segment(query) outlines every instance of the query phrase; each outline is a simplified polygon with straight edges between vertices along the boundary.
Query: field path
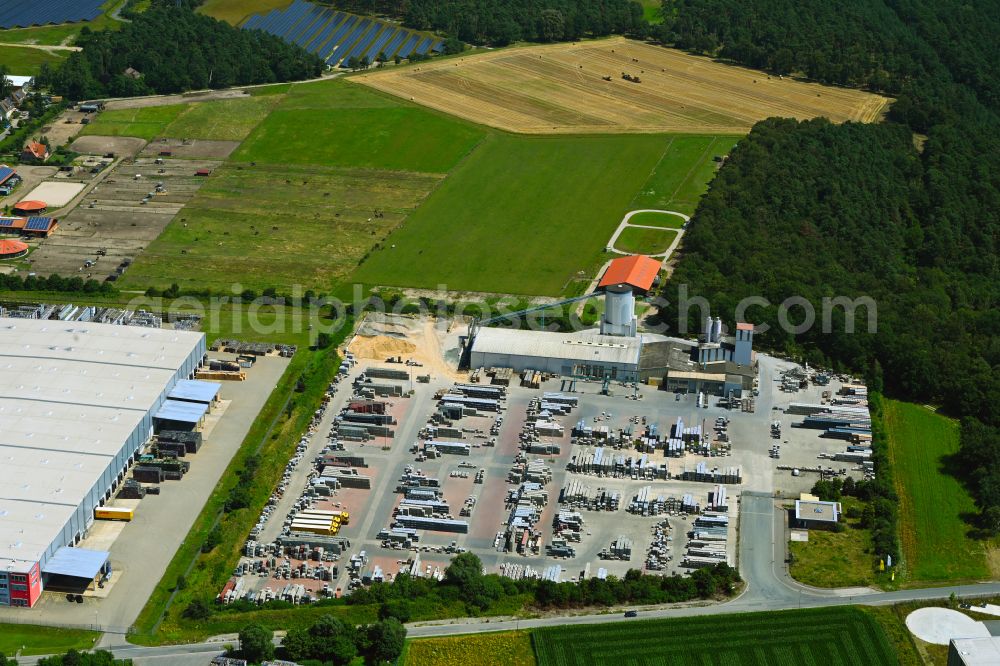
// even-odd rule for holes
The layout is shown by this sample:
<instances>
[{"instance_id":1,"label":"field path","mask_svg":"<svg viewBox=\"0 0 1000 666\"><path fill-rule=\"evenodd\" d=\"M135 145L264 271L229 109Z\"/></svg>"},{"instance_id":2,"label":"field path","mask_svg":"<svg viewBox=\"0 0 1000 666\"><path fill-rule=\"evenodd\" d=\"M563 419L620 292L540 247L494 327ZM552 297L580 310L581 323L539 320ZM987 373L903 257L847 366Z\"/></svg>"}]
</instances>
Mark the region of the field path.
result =
<instances>
[{"instance_id":1,"label":"field path","mask_svg":"<svg viewBox=\"0 0 1000 666\"><path fill-rule=\"evenodd\" d=\"M44 45L25 43L16 43L0 42L0 47L5 46L23 48L30 48L55 53L81 51L82 47L58 45Z\"/></svg>"},{"instance_id":2,"label":"field path","mask_svg":"<svg viewBox=\"0 0 1000 666\"><path fill-rule=\"evenodd\" d=\"M630 221L633 216L643 213L660 213L674 215L680 217L685 221L685 226L690 220L690 216L675 211L652 209L638 209L627 213L613 234L608 243L608 248L613 252L623 255L629 255L634 253L628 252L616 249L615 245L619 237L624 230L629 227L652 229L668 229L670 228L647 225L630 224ZM677 246L684 233L684 228L674 230L676 233L674 240L668 248L662 253L650 256L658 258L661 257L664 264Z\"/></svg>"}]
</instances>

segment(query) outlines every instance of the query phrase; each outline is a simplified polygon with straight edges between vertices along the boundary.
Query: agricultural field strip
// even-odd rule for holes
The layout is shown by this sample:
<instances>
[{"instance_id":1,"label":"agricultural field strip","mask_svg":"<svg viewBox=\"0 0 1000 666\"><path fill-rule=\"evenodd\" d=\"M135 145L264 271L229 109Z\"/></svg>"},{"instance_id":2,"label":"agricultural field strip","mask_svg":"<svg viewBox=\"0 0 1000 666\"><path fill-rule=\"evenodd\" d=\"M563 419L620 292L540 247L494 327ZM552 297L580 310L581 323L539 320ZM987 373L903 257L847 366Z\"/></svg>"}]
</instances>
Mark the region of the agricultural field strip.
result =
<instances>
[{"instance_id":1,"label":"agricultural field strip","mask_svg":"<svg viewBox=\"0 0 1000 666\"><path fill-rule=\"evenodd\" d=\"M787 80L767 79L767 75L662 48L623 40L609 40L600 44L577 47L562 45L502 51L359 77L362 82L443 110L506 129L529 132L570 131L559 124L572 124L576 131L625 131L619 125L642 131L682 131L697 123L711 128L712 133L744 132L757 120L773 115L791 115L802 118L828 114L835 120L874 120L889 100L866 93ZM620 81L618 72L633 71L644 79L640 85ZM605 75L613 77L611 81L600 80Z\"/></svg>"},{"instance_id":2,"label":"agricultural field strip","mask_svg":"<svg viewBox=\"0 0 1000 666\"><path fill-rule=\"evenodd\" d=\"M658 663L668 663L668 656L683 663L770 664L894 664L892 651L876 623L856 609L823 609L823 612L810 612L811 618L789 613L763 618L752 615L734 618L723 626L717 618L688 618L676 621L570 627L537 630L532 634L539 666L568 666L572 664L619 664L623 658L659 657ZM714 654L716 658L703 659L707 654Z\"/></svg>"}]
</instances>

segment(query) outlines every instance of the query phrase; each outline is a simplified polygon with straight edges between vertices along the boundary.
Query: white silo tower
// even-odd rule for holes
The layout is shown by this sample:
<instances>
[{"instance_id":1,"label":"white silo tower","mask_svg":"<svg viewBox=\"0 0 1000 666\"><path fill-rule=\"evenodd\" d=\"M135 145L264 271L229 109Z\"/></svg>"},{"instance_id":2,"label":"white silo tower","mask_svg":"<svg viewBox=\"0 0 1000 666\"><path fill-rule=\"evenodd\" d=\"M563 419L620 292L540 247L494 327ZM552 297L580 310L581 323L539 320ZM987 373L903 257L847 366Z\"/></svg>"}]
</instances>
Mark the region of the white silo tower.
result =
<instances>
[{"instance_id":1,"label":"white silo tower","mask_svg":"<svg viewBox=\"0 0 1000 666\"><path fill-rule=\"evenodd\" d=\"M601 334L621 336L636 336L637 320L634 313L635 309L635 301L631 286L624 284L610 286L605 289L605 311L601 323Z\"/></svg>"}]
</instances>

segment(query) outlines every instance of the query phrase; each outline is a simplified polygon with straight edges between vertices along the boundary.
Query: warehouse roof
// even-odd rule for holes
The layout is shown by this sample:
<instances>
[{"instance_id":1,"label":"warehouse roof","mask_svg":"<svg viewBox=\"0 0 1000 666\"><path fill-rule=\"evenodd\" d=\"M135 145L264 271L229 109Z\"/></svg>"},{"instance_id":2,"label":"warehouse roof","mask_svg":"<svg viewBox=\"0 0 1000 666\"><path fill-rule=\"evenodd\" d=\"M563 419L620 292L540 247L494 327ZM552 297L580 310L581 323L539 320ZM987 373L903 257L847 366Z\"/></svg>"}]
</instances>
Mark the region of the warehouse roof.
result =
<instances>
[{"instance_id":1,"label":"warehouse roof","mask_svg":"<svg viewBox=\"0 0 1000 666\"><path fill-rule=\"evenodd\" d=\"M597 334L592 330L573 333L568 333L492 328L481 328L473 343L473 352L525 356L583 361L584 360L638 365L642 342L639 337L610 336Z\"/></svg>"},{"instance_id":2,"label":"warehouse roof","mask_svg":"<svg viewBox=\"0 0 1000 666\"><path fill-rule=\"evenodd\" d=\"M0 318L0 568L15 567L41 559L133 434L160 400L179 369L205 339L201 333L89 323Z\"/></svg>"},{"instance_id":3,"label":"warehouse roof","mask_svg":"<svg viewBox=\"0 0 1000 666\"><path fill-rule=\"evenodd\" d=\"M61 547L45 565L42 570L45 574L66 576L80 578L94 579L108 561L110 553L106 551L98 551L73 547Z\"/></svg>"},{"instance_id":4,"label":"warehouse roof","mask_svg":"<svg viewBox=\"0 0 1000 666\"><path fill-rule=\"evenodd\" d=\"M168 395L170 399L198 402L210 403L215 400L221 388L221 384L214 382L210 382L199 380L191 380L183 379L178 381Z\"/></svg>"},{"instance_id":5,"label":"warehouse roof","mask_svg":"<svg viewBox=\"0 0 1000 666\"><path fill-rule=\"evenodd\" d=\"M208 404L197 402L189 402L177 400L167 399L156 413L155 418L161 420L195 424L201 421L208 409Z\"/></svg>"},{"instance_id":6,"label":"warehouse roof","mask_svg":"<svg viewBox=\"0 0 1000 666\"><path fill-rule=\"evenodd\" d=\"M660 268L660 261L644 255L633 255L612 260L597 288L602 288L619 284L626 284L646 292L652 287Z\"/></svg>"}]
</instances>

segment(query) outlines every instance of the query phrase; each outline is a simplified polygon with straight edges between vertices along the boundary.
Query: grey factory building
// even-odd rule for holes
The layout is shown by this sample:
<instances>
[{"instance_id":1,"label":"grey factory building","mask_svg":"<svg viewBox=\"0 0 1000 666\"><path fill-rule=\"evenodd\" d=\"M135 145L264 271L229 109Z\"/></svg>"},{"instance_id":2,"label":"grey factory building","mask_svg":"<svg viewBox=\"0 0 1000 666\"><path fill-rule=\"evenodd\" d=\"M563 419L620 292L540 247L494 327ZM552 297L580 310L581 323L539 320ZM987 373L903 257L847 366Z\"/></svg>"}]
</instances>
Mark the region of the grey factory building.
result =
<instances>
[{"instance_id":1,"label":"grey factory building","mask_svg":"<svg viewBox=\"0 0 1000 666\"><path fill-rule=\"evenodd\" d=\"M157 428L158 414L182 404L194 419L208 409L208 404L192 409L189 402L176 402L170 395L180 381L190 379L206 353L205 335L199 333L103 324L25 319L0 318L0 567L0 605L33 606L50 576L90 578L109 572L108 553L75 548L94 520L94 510L109 499ZM188 384L180 397L191 394Z\"/></svg>"}]
</instances>

